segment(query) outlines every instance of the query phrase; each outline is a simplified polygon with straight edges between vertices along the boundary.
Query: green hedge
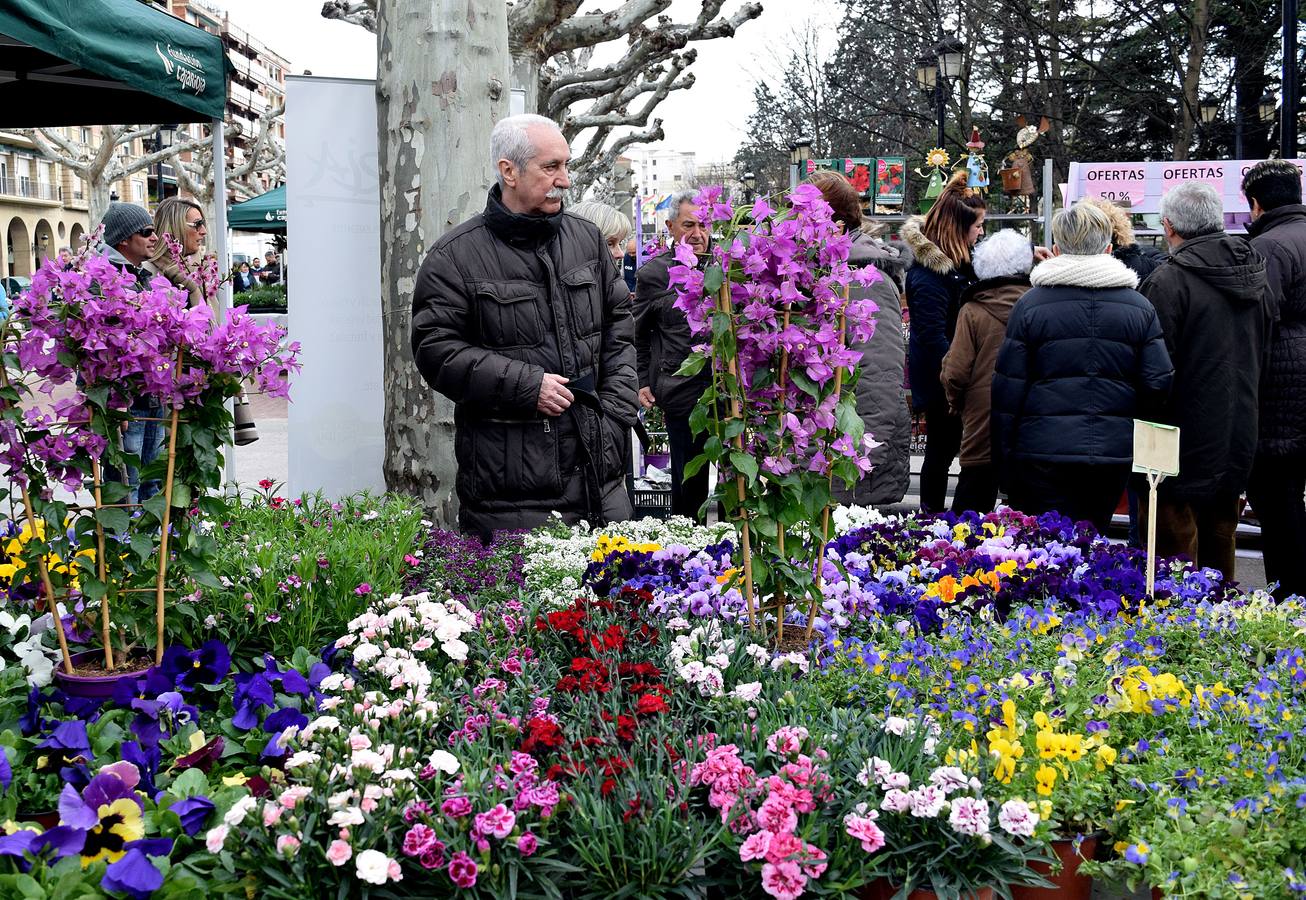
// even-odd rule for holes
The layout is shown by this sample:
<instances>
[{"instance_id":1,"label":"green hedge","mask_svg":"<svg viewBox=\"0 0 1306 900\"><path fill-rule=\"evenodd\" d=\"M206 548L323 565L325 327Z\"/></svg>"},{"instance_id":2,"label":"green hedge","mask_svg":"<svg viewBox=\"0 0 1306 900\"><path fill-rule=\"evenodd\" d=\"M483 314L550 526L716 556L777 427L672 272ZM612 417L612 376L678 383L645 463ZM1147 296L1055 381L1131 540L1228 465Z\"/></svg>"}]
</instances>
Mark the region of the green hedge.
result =
<instances>
[{"instance_id":1,"label":"green hedge","mask_svg":"<svg viewBox=\"0 0 1306 900\"><path fill-rule=\"evenodd\" d=\"M287 309L287 294L285 285L262 285L245 292L235 294L233 298L233 305L247 305L250 312L266 312L285 313Z\"/></svg>"}]
</instances>

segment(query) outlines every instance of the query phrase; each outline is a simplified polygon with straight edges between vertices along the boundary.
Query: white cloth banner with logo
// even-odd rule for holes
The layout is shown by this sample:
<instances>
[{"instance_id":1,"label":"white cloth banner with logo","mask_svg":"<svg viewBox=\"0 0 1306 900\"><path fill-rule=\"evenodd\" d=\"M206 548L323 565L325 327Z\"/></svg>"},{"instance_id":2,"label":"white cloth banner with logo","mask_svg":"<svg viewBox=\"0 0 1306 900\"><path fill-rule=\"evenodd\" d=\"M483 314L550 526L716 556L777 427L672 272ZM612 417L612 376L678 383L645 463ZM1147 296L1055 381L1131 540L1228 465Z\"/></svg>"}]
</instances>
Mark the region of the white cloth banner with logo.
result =
<instances>
[{"instance_id":1,"label":"white cloth banner with logo","mask_svg":"<svg viewBox=\"0 0 1306 900\"><path fill-rule=\"evenodd\" d=\"M1065 198L1067 205L1085 197L1099 197L1129 206L1134 213L1157 213L1162 194L1182 183L1194 180L1211 184L1222 197L1226 215L1249 212L1247 202L1241 191L1241 182L1244 175L1258 160L1223 161L1179 161L1092 163L1070 163L1069 176ZM1306 160L1292 160L1303 173L1303 181L1306 185Z\"/></svg>"},{"instance_id":2,"label":"white cloth banner with logo","mask_svg":"<svg viewBox=\"0 0 1306 900\"><path fill-rule=\"evenodd\" d=\"M383 491L383 416L377 125L374 81L295 76L286 78L287 187L289 324L290 339L300 342L303 371L292 383L288 420L289 491L293 495L320 490L332 499L361 490Z\"/></svg>"}]
</instances>

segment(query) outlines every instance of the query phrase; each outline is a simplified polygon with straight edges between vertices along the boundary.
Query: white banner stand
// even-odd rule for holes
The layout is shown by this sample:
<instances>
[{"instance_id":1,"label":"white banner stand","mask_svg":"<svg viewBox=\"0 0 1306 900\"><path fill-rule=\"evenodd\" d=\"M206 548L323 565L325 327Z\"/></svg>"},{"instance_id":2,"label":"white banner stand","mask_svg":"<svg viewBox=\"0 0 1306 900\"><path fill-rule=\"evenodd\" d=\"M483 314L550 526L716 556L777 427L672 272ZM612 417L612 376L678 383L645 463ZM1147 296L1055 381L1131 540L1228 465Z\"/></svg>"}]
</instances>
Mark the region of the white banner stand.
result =
<instances>
[{"instance_id":1,"label":"white banner stand","mask_svg":"<svg viewBox=\"0 0 1306 900\"><path fill-rule=\"evenodd\" d=\"M288 416L289 493L293 496L320 491L332 499L365 490L383 493L384 414L380 277L380 212L375 81L293 76L287 78L287 225L296 264L289 278L289 338L301 343L302 374L294 381Z\"/></svg>"},{"instance_id":2,"label":"white banner stand","mask_svg":"<svg viewBox=\"0 0 1306 900\"><path fill-rule=\"evenodd\" d=\"M1179 471L1179 445L1180 431L1178 427L1149 422L1144 420L1134 420L1133 472L1146 475L1149 487L1147 536L1147 548L1146 595L1151 599L1154 594L1156 551L1156 531L1158 488L1164 477L1177 475Z\"/></svg>"}]
</instances>

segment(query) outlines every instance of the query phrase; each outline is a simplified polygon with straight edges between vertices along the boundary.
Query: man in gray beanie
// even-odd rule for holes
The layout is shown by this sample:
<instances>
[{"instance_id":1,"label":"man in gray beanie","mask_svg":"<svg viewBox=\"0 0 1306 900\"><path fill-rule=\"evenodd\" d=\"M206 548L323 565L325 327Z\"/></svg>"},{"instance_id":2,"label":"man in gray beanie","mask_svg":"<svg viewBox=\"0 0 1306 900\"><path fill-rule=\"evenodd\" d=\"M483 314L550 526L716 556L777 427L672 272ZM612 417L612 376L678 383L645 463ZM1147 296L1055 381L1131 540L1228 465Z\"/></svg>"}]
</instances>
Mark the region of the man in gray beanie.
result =
<instances>
[{"instance_id":1,"label":"man in gray beanie","mask_svg":"<svg viewBox=\"0 0 1306 900\"><path fill-rule=\"evenodd\" d=\"M154 253L158 239L152 217L142 206L121 202L111 202L101 222L103 230L101 254L136 279L138 290L148 290L151 274L139 266ZM160 399L150 396L135 397L130 410L132 418L123 425L123 450L136 456L144 468L160 454L164 436L162 422L165 410ZM129 490L126 502L134 504L143 502L159 491L160 483L156 480L141 482L139 468L129 463L125 476L110 464L104 467L104 481L125 481Z\"/></svg>"},{"instance_id":2,"label":"man in gray beanie","mask_svg":"<svg viewBox=\"0 0 1306 900\"><path fill-rule=\"evenodd\" d=\"M148 211L138 205L120 202L111 202L102 220L104 249L102 253L112 262L135 276L141 289L147 285L149 275L138 267L153 254L158 240L153 220Z\"/></svg>"}]
</instances>

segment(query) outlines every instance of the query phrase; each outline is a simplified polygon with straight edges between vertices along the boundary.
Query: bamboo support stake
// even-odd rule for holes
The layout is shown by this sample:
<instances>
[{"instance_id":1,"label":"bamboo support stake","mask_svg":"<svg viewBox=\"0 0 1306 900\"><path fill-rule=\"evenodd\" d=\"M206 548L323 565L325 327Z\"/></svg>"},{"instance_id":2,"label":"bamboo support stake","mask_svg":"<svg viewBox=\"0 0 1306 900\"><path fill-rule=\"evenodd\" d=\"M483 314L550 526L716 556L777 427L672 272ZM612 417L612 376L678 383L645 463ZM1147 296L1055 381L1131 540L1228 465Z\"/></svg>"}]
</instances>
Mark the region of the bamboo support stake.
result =
<instances>
[{"instance_id":1,"label":"bamboo support stake","mask_svg":"<svg viewBox=\"0 0 1306 900\"><path fill-rule=\"evenodd\" d=\"M745 475L738 473L736 483L741 510L741 540L745 581L745 596L747 612L751 629L756 631L757 625L754 602L754 587L751 554L750 528L746 509L742 509L746 495ZM732 309L728 281L722 285L718 295L718 308L728 315L732 315ZM731 390L731 412L732 418L743 420L743 410L736 390ZM736 356L731 356L728 361L728 373L734 379L738 391L743 390L739 375ZM742 433L735 437L736 449L743 453L743 440Z\"/></svg>"},{"instance_id":2,"label":"bamboo support stake","mask_svg":"<svg viewBox=\"0 0 1306 900\"><path fill-rule=\"evenodd\" d=\"M109 607L110 603L107 587L107 572L105 554L105 539L103 525L96 516L97 576L101 583L105 585L106 592L101 599L101 628L106 671L111 671L115 668L111 643L110 616ZM96 511L102 508L102 491L101 470L98 459L92 458L92 477Z\"/></svg>"},{"instance_id":3,"label":"bamboo support stake","mask_svg":"<svg viewBox=\"0 0 1306 900\"><path fill-rule=\"evenodd\" d=\"M823 510L822 523L822 540L816 563L814 575L814 584L815 592L809 609L805 640L810 644L814 630L814 623L819 607L821 592L825 546L828 541L830 509L828 502ZM846 336L846 307L849 300L849 288L845 283L843 291L844 304L840 311L839 320L839 348L844 349ZM840 366L835 369L835 390L836 406L841 395L841 391L844 368ZM833 481L833 463L828 476L831 489Z\"/></svg>"},{"instance_id":4,"label":"bamboo support stake","mask_svg":"<svg viewBox=\"0 0 1306 900\"><path fill-rule=\"evenodd\" d=\"M777 382L779 393L777 403L778 433L780 437L780 446L777 450L783 449L784 406L784 394L789 364L789 352L785 347L781 353L780 367ZM776 606L777 624L776 643L778 648L783 639L785 606L787 600L783 585L776 579ZM785 526L781 523L777 523L778 553L781 561L785 562ZM791 318L791 306L786 304L783 319L783 331L789 327Z\"/></svg>"},{"instance_id":5,"label":"bamboo support stake","mask_svg":"<svg viewBox=\"0 0 1306 900\"><path fill-rule=\"evenodd\" d=\"M178 411L175 407L170 417L167 465L164 487L165 505L161 522L158 572L156 588L156 628L157 632L156 653L156 665L161 664L164 650L165 590L168 555L169 532L175 471ZM181 371L183 360L183 353L179 350L176 364L177 370Z\"/></svg>"},{"instance_id":6,"label":"bamboo support stake","mask_svg":"<svg viewBox=\"0 0 1306 900\"><path fill-rule=\"evenodd\" d=\"M59 613L57 601L44 554L38 560L38 568L56 630L66 673L72 675L73 669L62 619ZM37 526L30 498L28 486L24 483L22 487L23 500L30 529L32 533L32 540L37 540Z\"/></svg>"}]
</instances>

